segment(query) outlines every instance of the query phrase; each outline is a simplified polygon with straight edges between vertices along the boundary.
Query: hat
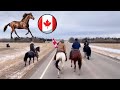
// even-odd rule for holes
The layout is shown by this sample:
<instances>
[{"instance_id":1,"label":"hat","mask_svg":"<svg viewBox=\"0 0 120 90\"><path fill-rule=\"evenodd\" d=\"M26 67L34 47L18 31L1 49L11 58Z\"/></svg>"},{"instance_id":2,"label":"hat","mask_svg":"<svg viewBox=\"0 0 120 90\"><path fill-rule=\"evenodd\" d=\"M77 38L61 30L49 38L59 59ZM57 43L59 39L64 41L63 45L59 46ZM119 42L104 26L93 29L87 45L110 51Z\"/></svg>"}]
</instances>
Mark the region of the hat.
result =
<instances>
[{"instance_id":1,"label":"hat","mask_svg":"<svg viewBox=\"0 0 120 90\"><path fill-rule=\"evenodd\" d=\"M64 42L63 38L60 42L63 43L64 43Z\"/></svg>"}]
</instances>

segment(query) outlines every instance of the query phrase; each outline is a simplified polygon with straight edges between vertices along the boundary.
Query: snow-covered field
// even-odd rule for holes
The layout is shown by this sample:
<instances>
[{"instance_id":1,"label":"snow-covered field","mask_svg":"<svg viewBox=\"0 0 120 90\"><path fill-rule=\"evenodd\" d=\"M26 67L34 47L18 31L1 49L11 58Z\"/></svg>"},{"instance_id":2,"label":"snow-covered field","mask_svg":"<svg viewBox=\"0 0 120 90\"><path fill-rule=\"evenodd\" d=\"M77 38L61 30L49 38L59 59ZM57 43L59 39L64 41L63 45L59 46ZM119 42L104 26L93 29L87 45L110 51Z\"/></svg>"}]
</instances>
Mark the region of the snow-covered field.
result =
<instances>
[{"instance_id":1,"label":"snow-covered field","mask_svg":"<svg viewBox=\"0 0 120 90\"><path fill-rule=\"evenodd\" d=\"M5 79L7 78L11 79L15 79L13 78L17 79L21 78L23 75L27 73L27 71L28 71L32 68L34 67L37 62L36 57L35 59L35 63L32 63L31 61L31 66L30 64L29 66L27 62L27 67L24 67L24 60L23 62L24 55L28 50L29 52L29 47L30 43L10 43L11 48L10 46L10 48L6 48L6 43L0 43L0 78ZM35 43L35 46L40 46L39 59L40 60L46 55L53 49L53 47L52 43Z\"/></svg>"},{"instance_id":2,"label":"snow-covered field","mask_svg":"<svg viewBox=\"0 0 120 90\"><path fill-rule=\"evenodd\" d=\"M106 48L103 47L90 45L91 48L95 48L101 50L113 53L120 54L120 49L118 49Z\"/></svg>"},{"instance_id":3,"label":"snow-covered field","mask_svg":"<svg viewBox=\"0 0 120 90\"><path fill-rule=\"evenodd\" d=\"M114 58L118 60L120 60L120 44L118 43L113 43L115 44L109 43L94 43L92 44L91 42L90 46L92 50L93 51L98 53L104 55ZM82 45L83 45L83 44L82 43Z\"/></svg>"}]
</instances>

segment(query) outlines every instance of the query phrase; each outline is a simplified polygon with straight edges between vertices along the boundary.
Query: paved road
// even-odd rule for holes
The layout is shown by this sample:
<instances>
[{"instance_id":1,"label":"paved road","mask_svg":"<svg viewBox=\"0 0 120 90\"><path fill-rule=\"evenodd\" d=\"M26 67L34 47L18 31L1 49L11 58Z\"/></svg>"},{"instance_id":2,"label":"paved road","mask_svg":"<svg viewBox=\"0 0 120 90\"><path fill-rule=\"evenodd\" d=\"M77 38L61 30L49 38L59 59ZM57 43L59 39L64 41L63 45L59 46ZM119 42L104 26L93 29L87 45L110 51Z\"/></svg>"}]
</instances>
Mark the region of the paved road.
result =
<instances>
[{"instance_id":1,"label":"paved road","mask_svg":"<svg viewBox=\"0 0 120 90\"><path fill-rule=\"evenodd\" d=\"M52 59L55 53L55 51L51 53L48 57L38 68L35 73L31 75L30 79L120 79L120 62L109 57L104 56L96 53L92 52L92 56L89 61L85 58L83 58L81 71L79 76L78 73L78 67L76 72L75 73L73 67L70 67L71 63L70 64L70 60L69 60L65 63L63 75L62 73L61 78L57 78L57 69L55 68L54 63ZM69 44L65 44L67 45L67 52L70 52L71 44L67 43ZM83 55L82 49L81 47L82 57ZM68 55L70 54L68 53L67 53Z\"/></svg>"}]
</instances>

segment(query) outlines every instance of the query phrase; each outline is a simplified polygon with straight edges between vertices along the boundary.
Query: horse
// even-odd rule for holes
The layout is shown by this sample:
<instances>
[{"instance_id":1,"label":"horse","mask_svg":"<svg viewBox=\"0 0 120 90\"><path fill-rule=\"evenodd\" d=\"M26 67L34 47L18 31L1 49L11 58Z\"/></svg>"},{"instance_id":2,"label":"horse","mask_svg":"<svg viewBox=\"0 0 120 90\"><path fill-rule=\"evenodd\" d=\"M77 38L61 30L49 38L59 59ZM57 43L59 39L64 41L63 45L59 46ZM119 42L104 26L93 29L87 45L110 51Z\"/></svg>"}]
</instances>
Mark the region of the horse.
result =
<instances>
[{"instance_id":1,"label":"horse","mask_svg":"<svg viewBox=\"0 0 120 90\"><path fill-rule=\"evenodd\" d=\"M29 20L32 19L34 20L35 19L32 14L33 13L25 13L23 16L22 20L20 21L13 21L9 23L6 25L5 26L3 31L5 32L8 26L12 27L11 28L11 40L13 38L12 35L14 31L15 33L16 34L18 38L20 38L17 33L15 29L24 29L29 31L25 34L26 36L29 32L33 38L34 37L31 32L29 28Z\"/></svg>"},{"instance_id":2,"label":"horse","mask_svg":"<svg viewBox=\"0 0 120 90\"><path fill-rule=\"evenodd\" d=\"M60 77L60 71L62 75L62 71L64 66L64 61L68 61L66 59L65 53L63 52L57 52L56 56L55 67L57 68L58 72L57 76L58 76L59 79Z\"/></svg>"},{"instance_id":3,"label":"horse","mask_svg":"<svg viewBox=\"0 0 120 90\"><path fill-rule=\"evenodd\" d=\"M84 45L83 49L85 59L87 55L87 59L90 60L91 52L91 48L87 45L89 44L85 45Z\"/></svg>"},{"instance_id":4,"label":"horse","mask_svg":"<svg viewBox=\"0 0 120 90\"><path fill-rule=\"evenodd\" d=\"M38 56L39 58L38 52L40 52L40 47L36 47L35 50L35 52L31 51L26 52L24 57L25 67L26 65L28 57L29 59L29 66L30 64L31 58L33 58L33 64L34 62L34 57L37 57L37 62L38 60Z\"/></svg>"},{"instance_id":5,"label":"horse","mask_svg":"<svg viewBox=\"0 0 120 90\"><path fill-rule=\"evenodd\" d=\"M78 60L78 64L79 72L81 70L82 62L82 56L79 50L75 49L71 51L70 54L71 66L72 68L72 60L74 63L74 73L76 70L76 63ZM80 76L80 73L79 74Z\"/></svg>"}]
</instances>

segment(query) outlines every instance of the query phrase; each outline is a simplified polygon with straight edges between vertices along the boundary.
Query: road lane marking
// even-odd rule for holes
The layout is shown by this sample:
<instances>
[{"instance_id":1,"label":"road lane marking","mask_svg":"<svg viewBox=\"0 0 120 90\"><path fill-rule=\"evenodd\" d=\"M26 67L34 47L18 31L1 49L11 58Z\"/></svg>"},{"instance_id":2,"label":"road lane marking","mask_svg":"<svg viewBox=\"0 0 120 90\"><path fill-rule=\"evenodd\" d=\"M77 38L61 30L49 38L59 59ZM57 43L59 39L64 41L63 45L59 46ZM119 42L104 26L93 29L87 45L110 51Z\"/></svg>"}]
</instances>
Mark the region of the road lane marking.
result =
<instances>
[{"instance_id":1,"label":"road lane marking","mask_svg":"<svg viewBox=\"0 0 120 90\"><path fill-rule=\"evenodd\" d=\"M45 69L40 77L40 79L42 79L46 72L52 61L53 61L54 55L53 56Z\"/></svg>"}]
</instances>

